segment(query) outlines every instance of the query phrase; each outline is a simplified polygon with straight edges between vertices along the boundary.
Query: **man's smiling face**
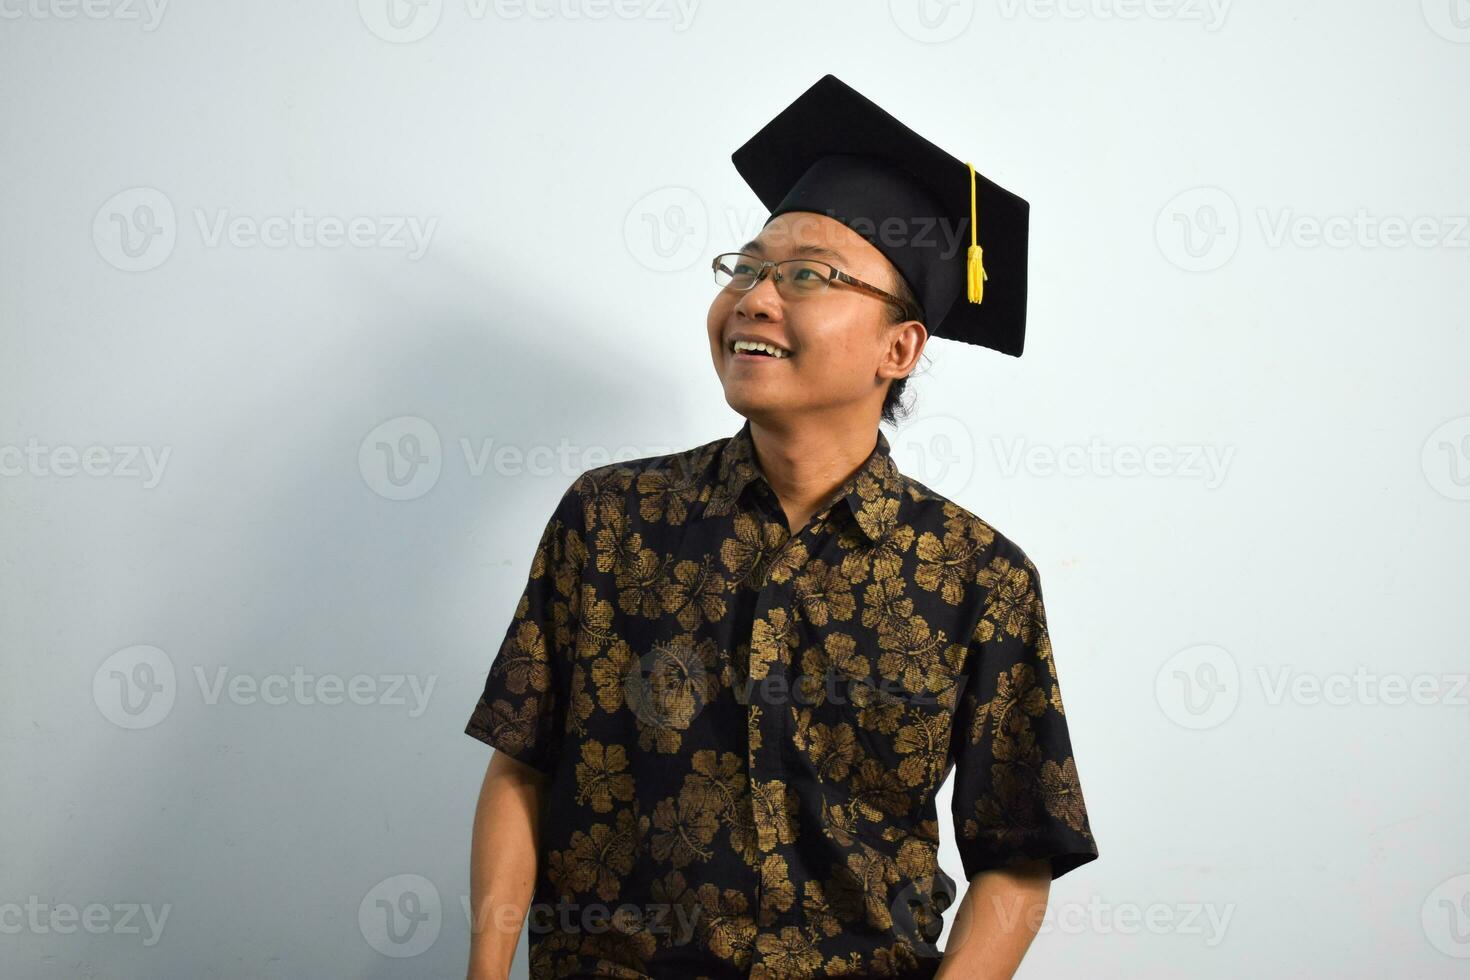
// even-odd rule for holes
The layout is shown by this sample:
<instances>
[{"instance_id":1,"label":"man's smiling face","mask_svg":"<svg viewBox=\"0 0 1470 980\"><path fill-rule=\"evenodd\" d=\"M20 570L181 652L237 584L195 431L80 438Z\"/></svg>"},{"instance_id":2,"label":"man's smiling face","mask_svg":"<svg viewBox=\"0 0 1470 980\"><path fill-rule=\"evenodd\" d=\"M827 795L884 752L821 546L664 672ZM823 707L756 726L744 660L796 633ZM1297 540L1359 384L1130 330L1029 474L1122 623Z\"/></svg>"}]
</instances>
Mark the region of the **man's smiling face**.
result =
<instances>
[{"instance_id":1,"label":"man's smiling face","mask_svg":"<svg viewBox=\"0 0 1470 980\"><path fill-rule=\"evenodd\" d=\"M893 325L885 300L840 281L813 295L790 300L777 291L772 272L761 281L747 292L720 288L710 307L707 324L712 357L729 405L745 417L769 423L801 413L864 411L879 415L889 379L906 376L916 362L927 334L915 320ZM773 218L753 241L738 250L764 260L808 258L824 261L866 283L894 293L898 274L879 250L846 225L821 213L792 211ZM783 352L780 356L736 351L736 342L742 339L772 344Z\"/></svg>"}]
</instances>

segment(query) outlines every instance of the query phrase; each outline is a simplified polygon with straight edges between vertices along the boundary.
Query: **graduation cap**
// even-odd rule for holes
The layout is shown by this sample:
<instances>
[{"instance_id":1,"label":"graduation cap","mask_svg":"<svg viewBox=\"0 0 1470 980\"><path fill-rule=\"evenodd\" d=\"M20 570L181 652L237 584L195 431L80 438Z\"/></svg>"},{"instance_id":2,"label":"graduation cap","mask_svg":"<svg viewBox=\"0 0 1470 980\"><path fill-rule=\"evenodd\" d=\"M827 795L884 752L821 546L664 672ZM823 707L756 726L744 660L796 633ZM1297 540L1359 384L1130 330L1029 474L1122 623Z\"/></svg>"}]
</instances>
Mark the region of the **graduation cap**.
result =
<instances>
[{"instance_id":1,"label":"graduation cap","mask_svg":"<svg viewBox=\"0 0 1470 980\"><path fill-rule=\"evenodd\" d=\"M931 143L832 74L826 74L731 155L736 169L774 217L790 211L817 212L846 224L882 252L906 280L923 309L922 321L931 335L987 347L1016 357L1022 354L1025 324L1029 204Z\"/></svg>"}]
</instances>

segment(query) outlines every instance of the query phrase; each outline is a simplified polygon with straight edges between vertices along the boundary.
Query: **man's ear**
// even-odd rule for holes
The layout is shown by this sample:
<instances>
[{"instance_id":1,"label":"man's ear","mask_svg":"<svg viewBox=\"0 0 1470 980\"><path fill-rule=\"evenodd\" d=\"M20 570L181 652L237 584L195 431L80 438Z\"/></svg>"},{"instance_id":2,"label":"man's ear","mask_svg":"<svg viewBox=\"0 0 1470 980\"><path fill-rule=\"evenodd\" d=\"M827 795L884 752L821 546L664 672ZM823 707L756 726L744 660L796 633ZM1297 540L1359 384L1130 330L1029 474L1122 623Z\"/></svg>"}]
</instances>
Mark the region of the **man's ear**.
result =
<instances>
[{"instance_id":1,"label":"man's ear","mask_svg":"<svg viewBox=\"0 0 1470 980\"><path fill-rule=\"evenodd\" d=\"M928 331L920 320L907 320L893 326L889 351L898 370L897 377L906 377L916 368L928 338Z\"/></svg>"}]
</instances>

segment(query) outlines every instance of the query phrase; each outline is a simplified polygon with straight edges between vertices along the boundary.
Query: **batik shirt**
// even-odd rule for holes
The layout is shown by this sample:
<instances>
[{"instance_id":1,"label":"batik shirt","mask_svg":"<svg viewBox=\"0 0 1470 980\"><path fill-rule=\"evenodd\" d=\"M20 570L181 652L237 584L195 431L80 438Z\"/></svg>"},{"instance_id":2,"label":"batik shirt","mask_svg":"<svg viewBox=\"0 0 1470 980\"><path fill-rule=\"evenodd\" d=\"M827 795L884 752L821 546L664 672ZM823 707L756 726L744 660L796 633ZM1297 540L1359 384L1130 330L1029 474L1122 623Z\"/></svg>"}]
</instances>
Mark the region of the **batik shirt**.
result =
<instances>
[{"instance_id":1,"label":"batik shirt","mask_svg":"<svg viewBox=\"0 0 1470 980\"><path fill-rule=\"evenodd\" d=\"M531 978L933 977L941 955L935 944L957 884L938 864L937 790L953 770L952 826L963 875L1048 858L1053 879L1098 856L1072 753L1036 568L1021 549L978 516L897 470L881 430L871 455L795 535L755 456L748 420L737 434L689 450L591 468L572 481L542 532L522 595L465 731L546 775L537 875L528 920Z\"/></svg>"}]
</instances>

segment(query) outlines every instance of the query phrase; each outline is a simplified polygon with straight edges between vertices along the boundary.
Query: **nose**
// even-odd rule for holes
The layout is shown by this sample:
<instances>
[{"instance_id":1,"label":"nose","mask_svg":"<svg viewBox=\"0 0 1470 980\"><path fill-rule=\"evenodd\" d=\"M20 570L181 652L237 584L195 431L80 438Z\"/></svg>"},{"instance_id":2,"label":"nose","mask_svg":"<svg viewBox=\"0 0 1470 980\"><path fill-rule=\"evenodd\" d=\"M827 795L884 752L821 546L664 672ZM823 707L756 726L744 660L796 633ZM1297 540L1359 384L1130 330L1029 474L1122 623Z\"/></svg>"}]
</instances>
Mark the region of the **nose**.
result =
<instances>
[{"instance_id":1,"label":"nose","mask_svg":"<svg viewBox=\"0 0 1470 980\"><path fill-rule=\"evenodd\" d=\"M767 267L754 286L740 294L734 308L736 312L757 319L769 320L779 318L781 309L781 299L774 280L775 270Z\"/></svg>"}]
</instances>

